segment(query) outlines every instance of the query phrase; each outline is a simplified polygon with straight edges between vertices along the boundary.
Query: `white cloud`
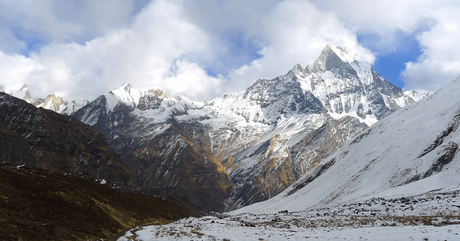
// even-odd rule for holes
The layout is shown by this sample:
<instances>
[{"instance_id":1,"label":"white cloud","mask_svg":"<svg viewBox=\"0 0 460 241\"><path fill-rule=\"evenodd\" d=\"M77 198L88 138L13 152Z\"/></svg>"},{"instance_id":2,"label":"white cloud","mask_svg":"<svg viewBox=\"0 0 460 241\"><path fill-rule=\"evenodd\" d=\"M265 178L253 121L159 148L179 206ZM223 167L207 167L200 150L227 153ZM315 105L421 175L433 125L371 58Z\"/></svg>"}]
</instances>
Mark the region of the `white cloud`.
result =
<instances>
[{"instance_id":1,"label":"white cloud","mask_svg":"<svg viewBox=\"0 0 460 241\"><path fill-rule=\"evenodd\" d=\"M209 100L226 92L244 89L259 78L272 78L285 73L297 63L305 65L314 61L326 44L344 45L361 55L366 60L372 63L376 56L357 42L357 33L374 34L378 36L374 51L392 51L396 45L403 46L396 33L401 32L416 35L424 54L417 60L407 64L407 69L403 73L407 89L435 90L449 81L459 73L459 64L456 57L460 55L460 49L454 40L459 38L460 19L456 16L460 9L455 1L408 1L394 0L374 2L354 0L344 1L317 0L305 1L298 0L242 1L183 0L127 1L61 1L47 0L39 1L0 1L0 22L5 23L0 30L0 84L27 83L31 88L31 93L41 97L51 93L59 93L68 98L94 98L129 81L139 89L161 88L167 91L169 96L184 95L195 100ZM25 56L19 55L29 48L28 44L36 40L44 46ZM205 71L213 71L213 78Z\"/></svg>"},{"instance_id":2,"label":"white cloud","mask_svg":"<svg viewBox=\"0 0 460 241\"><path fill-rule=\"evenodd\" d=\"M456 8L452 7L445 7L436 10L433 14L437 21L436 25L428 31L421 33L418 39L423 49L423 53L416 62L410 62L406 64L406 69L402 74L405 80L408 89L417 89L431 91L435 91L455 79L460 73L460 46L457 40L460 39L460 32L458 29L460 26L460 18L458 14L460 7Z\"/></svg>"},{"instance_id":3,"label":"white cloud","mask_svg":"<svg viewBox=\"0 0 460 241\"><path fill-rule=\"evenodd\" d=\"M366 44L382 55L386 52L399 51L406 47L404 40L399 38L399 32L416 37L423 53L416 61L406 63L406 68L401 75L405 83L405 89L410 89L430 91L435 91L453 80L460 72L460 64L458 58L460 54L460 46L454 41L460 37L457 30L460 25L460 2L453 0L441 0L437 1L427 0L409 0L367 1L355 0L341 1L323 0L319 1L313 0L320 9L333 11L347 27L357 33L366 34L376 34L379 38L371 38L374 42Z\"/></svg>"},{"instance_id":4,"label":"white cloud","mask_svg":"<svg viewBox=\"0 0 460 241\"><path fill-rule=\"evenodd\" d=\"M261 20L259 35L264 42L259 53L262 57L253 61L251 64L243 66L230 74L232 81L239 83L240 88L248 85L248 82L252 82L258 78L273 78L279 75L284 74L298 63L305 67L305 65L313 62L319 55L321 51L328 43L332 45L343 45L356 52L367 61L371 63L375 60L374 54L360 46L356 39L356 35L349 30L331 13L325 13L319 10L313 5L306 1L295 1L285 1L278 4L265 16Z\"/></svg>"},{"instance_id":5,"label":"white cloud","mask_svg":"<svg viewBox=\"0 0 460 241\"><path fill-rule=\"evenodd\" d=\"M1 80L0 85L15 87L20 86L25 83L25 80L27 80L32 72L45 68L43 65L31 59L18 54L8 55L0 51L0 72Z\"/></svg>"},{"instance_id":6,"label":"white cloud","mask_svg":"<svg viewBox=\"0 0 460 241\"><path fill-rule=\"evenodd\" d=\"M135 8L135 0L101 0L95 1L91 0L71 1L41 0L42 1L26 0L16 0L14 1L0 1L0 22L14 30L18 37L26 39L31 38L54 43L60 43L68 41L83 42L103 35L115 29L127 26L132 18L131 14Z\"/></svg>"},{"instance_id":7,"label":"white cloud","mask_svg":"<svg viewBox=\"0 0 460 241\"><path fill-rule=\"evenodd\" d=\"M183 95L190 99L199 100L210 100L210 98L203 99L203 96L210 96L210 93L220 93L220 89L221 79L217 78L210 77L198 64L182 60L177 60L174 64L175 70L173 76L165 78L164 83L164 87L169 93L173 92L177 95Z\"/></svg>"},{"instance_id":8,"label":"white cloud","mask_svg":"<svg viewBox=\"0 0 460 241\"><path fill-rule=\"evenodd\" d=\"M224 1L224 9L215 4L207 7L213 14L202 16L196 15L199 11L198 6L205 6L200 2L159 0L150 3L134 18L129 26L112 30L104 35L83 43L55 43L46 46L26 59L44 66L39 70L31 71L25 81L37 96L43 96L52 92L58 92L70 98L94 98L98 95L130 82L136 87L145 89L158 88L166 90L170 96L181 94L193 99L208 100L227 92L246 88L258 78L272 78L285 73L297 63L306 64L314 60L326 44L344 45L363 54L368 60L373 61L373 55L358 44L355 35L351 32L331 13L325 14L307 1L285 1L269 6L256 1L248 3L246 8L241 8L242 2ZM238 29L242 41L258 50L259 58L242 65L236 65L234 69L227 69L216 77L210 77L203 67L222 69L221 66L233 61L225 59L231 50L233 44L225 40L226 32ZM219 19L215 14L221 15L224 20L216 23L211 19ZM66 35L58 31L57 35ZM75 29L85 24L76 25Z\"/></svg>"},{"instance_id":9,"label":"white cloud","mask_svg":"<svg viewBox=\"0 0 460 241\"><path fill-rule=\"evenodd\" d=\"M182 94L187 92L183 90L184 86L193 87L183 78L190 77L190 83L199 84L198 79L202 79L200 87L190 89L191 96L208 96L210 92L201 91L203 84L209 84L213 86L213 82L218 80L205 75L205 71L199 68L198 64L187 63L187 59L197 55L206 55L206 52L210 52L213 44L209 42L208 36L195 26L183 20L181 7L166 1L156 1L144 9L136 18L130 28L119 29L112 31L102 37L96 38L83 44L74 43L58 44L53 44L46 46L39 52L32 55L28 60L40 63L45 67L39 71L30 72L28 79L24 79L39 96L47 95L53 87L55 92L59 92L70 98L94 98L112 89L117 88L127 82L131 82L135 87L143 89L158 88L166 90L170 95Z\"/></svg>"}]
</instances>

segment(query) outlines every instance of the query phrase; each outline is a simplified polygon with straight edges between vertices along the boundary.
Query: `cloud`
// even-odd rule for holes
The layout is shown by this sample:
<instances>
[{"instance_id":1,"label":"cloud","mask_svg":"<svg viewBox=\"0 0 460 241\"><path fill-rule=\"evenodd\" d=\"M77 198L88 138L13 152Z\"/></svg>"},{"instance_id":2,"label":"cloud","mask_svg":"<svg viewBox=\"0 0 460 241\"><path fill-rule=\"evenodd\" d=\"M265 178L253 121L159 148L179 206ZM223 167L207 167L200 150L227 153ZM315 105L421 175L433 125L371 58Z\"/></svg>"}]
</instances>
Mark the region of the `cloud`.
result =
<instances>
[{"instance_id":1,"label":"cloud","mask_svg":"<svg viewBox=\"0 0 460 241\"><path fill-rule=\"evenodd\" d=\"M24 41L18 40L13 32L7 28L1 27L0 28L0 45L2 52L6 53L7 54L12 54L20 52L25 49L27 45Z\"/></svg>"},{"instance_id":2,"label":"cloud","mask_svg":"<svg viewBox=\"0 0 460 241\"><path fill-rule=\"evenodd\" d=\"M18 54L8 55L0 51L0 72L1 80L0 85L3 85L13 87L19 87L23 85L25 80L29 78L31 72L39 70L44 68L44 66L38 62L31 59Z\"/></svg>"},{"instance_id":3,"label":"cloud","mask_svg":"<svg viewBox=\"0 0 460 241\"><path fill-rule=\"evenodd\" d=\"M64 1L44 0L40 1L20 0L14 1L0 1L0 21L5 25L13 29L18 40L24 39L33 41L38 39L49 42L56 43L61 43L70 41L83 43L88 40L101 36L115 29L128 26L132 17L132 14L136 7L135 0L106 0L94 1L90 0L72 1Z\"/></svg>"},{"instance_id":4,"label":"cloud","mask_svg":"<svg viewBox=\"0 0 460 241\"><path fill-rule=\"evenodd\" d=\"M324 14L310 3L301 1L287 1L257 10L261 3L251 2L246 9L254 9L254 16L250 15L251 11L238 11L240 6L231 1L225 3L230 11L225 12L223 21L228 22L237 16L239 20L225 26L225 31L218 28L216 24L206 24L211 17L196 18L188 9L184 1L153 1L140 11L129 26L112 30L106 34L86 42L52 43L31 54L27 61L39 64L41 68L30 71L24 80L37 96L43 96L52 92L58 92L68 98L94 98L129 81L137 88L158 88L166 90L170 96L182 94L194 99L209 100L226 92L247 88L253 82L260 77L272 78L285 73L297 63L305 64L313 61L327 43L344 45L361 52L372 61L374 56L358 44L354 35L341 24L333 14ZM233 47L231 42L225 41L226 33L237 28L241 33L238 37L256 51L255 59L244 58L245 62L233 62L234 69L227 67L226 73L219 73L214 77L209 76L205 69L215 70L232 61L224 61Z\"/></svg>"},{"instance_id":5,"label":"cloud","mask_svg":"<svg viewBox=\"0 0 460 241\"><path fill-rule=\"evenodd\" d=\"M165 86L165 89L174 90L175 95L183 95L190 99L199 100L210 100L211 98L203 99L203 96L208 96L212 93L221 93L221 79L219 78L210 77L198 64L189 62L184 60L177 60L174 64L175 70L173 76L165 78L164 82Z\"/></svg>"},{"instance_id":6,"label":"cloud","mask_svg":"<svg viewBox=\"0 0 460 241\"><path fill-rule=\"evenodd\" d=\"M460 17L457 18L460 7L446 7L437 10L434 14L437 21L436 25L428 31L424 32L417 37L423 49L423 54L414 62L410 62L406 64L406 68L402 74L405 80L407 88L424 90L429 91L433 91L437 90L453 80L460 74L460 46L456 40L460 39Z\"/></svg>"},{"instance_id":7,"label":"cloud","mask_svg":"<svg viewBox=\"0 0 460 241\"><path fill-rule=\"evenodd\" d=\"M210 0L96 1L63 1L45 0L40 2L20 0L0 2L0 22L4 23L0 29L0 84L13 84L24 83L29 85L33 95L42 97L52 93L58 93L67 99L80 98L93 99L128 82L132 83L135 88L146 89L157 88L165 90L169 96L183 95L196 100L208 100L228 92L244 89L259 78L272 78L285 73L298 63L304 66L314 61L326 44L343 45L358 53L365 60L373 63L376 55L404 48L404 43L399 36L416 36L424 54L417 59L407 64L402 76L406 84L406 89L436 90L459 74L459 64L455 56L460 56L460 49L453 40L459 39L460 23L456 13L460 9L455 1L402 1L390 0L385 2L314 0L309 1L293 0L246 1L238 0L223 0L218 2ZM374 43L365 43L373 52L365 48L358 40L357 35L376 35Z\"/></svg>"},{"instance_id":8,"label":"cloud","mask_svg":"<svg viewBox=\"0 0 460 241\"><path fill-rule=\"evenodd\" d=\"M312 4L306 1L285 1L278 4L266 15L261 20L260 28L256 35L261 43L259 53L262 57L253 61L249 64L237 69L230 74L232 81L238 83L240 87L247 86L248 82L252 82L258 78L272 78L285 73L299 63L305 67L308 64L313 62L319 55L321 51L328 43L332 45L341 45L346 46L353 51L358 53L365 60L371 63L375 60L374 55L368 50L362 47L358 42L355 34L345 28L344 24L338 20L334 13L325 13L319 10Z\"/></svg>"},{"instance_id":9,"label":"cloud","mask_svg":"<svg viewBox=\"0 0 460 241\"><path fill-rule=\"evenodd\" d=\"M67 98L86 98L91 99L120 86L127 82L131 82L135 87L143 89L158 88L164 89L171 95L184 94L188 93L193 97L210 95L213 86L220 81L216 78L211 78L195 63L190 63L187 59L196 59L195 55L205 58L206 54L210 52L213 45L209 40L208 36L195 26L182 19L183 9L179 6L166 1L156 1L142 10L136 17L130 27L114 30L102 37L96 38L83 44L75 43L50 44L42 48L39 52L31 54L29 58L21 57L22 62L17 61L17 65L34 63L42 68L28 70L26 74L15 76L16 81L24 82L30 86L31 92L38 96L43 96L47 94L57 92ZM184 90L185 86L191 87L188 91ZM190 79L188 83L184 78Z\"/></svg>"},{"instance_id":10,"label":"cloud","mask_svg":"<svg viewBox=\"0 0 460 241\"><path fill-rule=\"evenodd\" d=\"M380 35L374 46L381 50L390 49L394 49L396 45L401 44L398 40L398 32L409 33L413 33L424 29L430 26L434 20L431 14L432 10L439 6L446 4L446 1L416 0L399 0L377 1L349 0L344 1L322 0L311 0L320 10L334 12L343 23L352 31L359 34L368 34L370 33Z\"/></svg>"},{"instance_id":11,"label":"cloud","mask_svg":"<svg viewBox=\"0 0 460 241\"><path fill-rule=\"evenodd\" d=\"M320 9L334 12L347 28L358 34L367 35L374 35L378 36L370 39L374 42L366 42L365 46L370 46L377 55L382 55L394 51L403 51L407 47L404 39L408 36L415 36L423 53L417 60L406 63L406 69L402 72L401 77L405 83L405 89L410 89L426 91L435 91L450 82L460 74L460 64L458 58L460 54L460 48L454 40L459 38L460 18L458 14L460 10L460 2L449 0L432 1L428 0L412 0L402 1L398 0L380 1L363 1L357 0L339 1L325 0L319 1L313 0L314 4Z\"/></svg>"},{"instance_id":12,"label":"cloud","mask_svg":"<svg viewBox=\"0 0 460 241\"><path fill-rule=\"evenodd\" d=\"M152 2L143 8L128 25L113 24L120 27L95 28L101 35L104 29L109 32L82 43L76 42L64 43L60 41L44 46L37 52L31 54L26 60L42 67L29 71L22 81L29 85L33 93L41 97L55 91L68 98L93 98L130 81L135 87L144 89L157 88L166 90L170 96L183 95L193 99L209 100L226 92L244 89L259 78L272 78L285 73L297 63L307 64L315 59L326 44L344 45L359 52L368 60L372 62L374 58L370 52L359 45L354 34L348 30L332 13L324 14L308 1L272 1L272 5L263 4L258 1L250 1L242 8L243 2L233 1L223 1L223 7L213 2L187 1L165 1L160 0ZM52 33L37 27L35 31L54 39L54 34L63 38L74 35L91 36L80 32L86 22L68 18L63 22L70 25L68 32L60 31L59 22L54 20L62 18L51 12L48 18L42 21L57 24L57 30ZM239 49L250 50L243 58ZM211 77L207 70L214 72L215 76ZM112 23L109 16L105 23ZM98 5L90 9L98 9ZM65 9L69 6L60 7Z\"/></svg>"}]
</instances>

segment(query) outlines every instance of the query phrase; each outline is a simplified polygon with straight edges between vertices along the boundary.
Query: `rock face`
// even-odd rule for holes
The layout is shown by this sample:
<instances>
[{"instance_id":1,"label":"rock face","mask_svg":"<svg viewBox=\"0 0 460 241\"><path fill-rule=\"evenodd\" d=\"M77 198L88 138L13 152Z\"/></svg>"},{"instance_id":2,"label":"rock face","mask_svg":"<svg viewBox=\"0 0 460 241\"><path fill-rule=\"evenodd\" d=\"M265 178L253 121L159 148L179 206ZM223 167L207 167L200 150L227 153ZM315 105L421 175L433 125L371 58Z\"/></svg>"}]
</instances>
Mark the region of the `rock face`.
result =
<instances>
[{"instance_id":1,"label":"rock face","mask_svg":"<svg viewBox=\"0 0 460 241\"><path fill-rule=\"evenodd\" d=\"M45 110L34 106L4 93L0 93L0 157L3 162L19 164L26 164L45 169L92 179L102 179L124 185L128 183L129 170L122 164L120 156L111 149L103 135L94 128L78 121L74 118L58 114L53 111Z\"/></svg>"},{"instance_id":2,"label":"rock face","mask_svg":"<svg viewBox=\"0 0 460 241\"><path fill-rule=\"evenodd\" d=\"M132 181L136 185L142 187L148 192L158 195L166 195L171 194L179 196L194 204L199 208L222 211L224 207L223 202L232 190L229 175L214 155L203 148L181 131L177 124L171 123L164 132L155 138L134 148L125 157L125 162L134 174Z\"/></svg>"},{"instance_id":3,"label":"rock face","mask_svg":"<svg viewBox=\"0 0 460 241\"><path fill-rule=\"evenodd\" d=\"M270 198L281 192L364 129L396 110L421 99L426 96L415 92L403 92L374 71L371 66L343 47L332 47L328 45L316 61L305 68L297 65L285 75L269 80L260 78L246 90L228 94L208 102L195 102L183 97L170 98L161 90L139 91L128 84L96 99L77 111L73 116L101 131L112 148L123 157L124 162L132 171L131 182L155 194L174 193L196 205L219 211L233 209Z\"/></svg>"},{"instance_id":4,"label":"rock face","mask_svg":"<svg viewBox=\"0 0 460 241\"><path fill-rule=\"evenodd\" d=\"M173 115L180 115L190 109L202 108L204 104L189 101L184 98L169 99L161 90L139 91L129 84L100 97L75 113L75 117L95 127L105 134L112 148L122 156L125 164L129 167L132 173L130 183L140 187L144 192L156 195L174 194L183 198L197 207L217 211L224 211L223 201L232 193L232 188L229 175L215 156L206 147L205 139L196 139L193 135L195 131L201 131L201 127L194 129L191 125L182 123L172 118Z\"/></svg>"},{"instance_id":5,"label":"rock face","mask_svg":"<svg viewBox=\"0 0 460 241\"><path fill-rule=\"evenodd\" d=\"M440 193L437 199L441 199L443 193L460 193L460 157L458 153L460 114L460 98L458 94L460 87L460 77L429 97L395 112L358 135L338 150L329 156L290 187L274 198L261 203L246 207L235 212L275 213L289 207L289 211L298 211L315 208L326 208L337 207L353 203L360 203L365 200L397 197L408 200L418 197L428 197L433 193Z\"/></svg>"}]
</instances>

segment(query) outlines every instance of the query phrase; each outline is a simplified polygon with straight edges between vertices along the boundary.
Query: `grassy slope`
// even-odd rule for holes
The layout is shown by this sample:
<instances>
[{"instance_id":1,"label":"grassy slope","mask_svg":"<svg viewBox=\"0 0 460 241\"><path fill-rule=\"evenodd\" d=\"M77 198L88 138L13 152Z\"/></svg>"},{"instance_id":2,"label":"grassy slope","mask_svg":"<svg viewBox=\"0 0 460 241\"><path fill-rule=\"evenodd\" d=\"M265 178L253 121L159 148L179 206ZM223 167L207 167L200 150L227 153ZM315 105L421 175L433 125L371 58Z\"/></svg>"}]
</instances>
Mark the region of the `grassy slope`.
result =
<instances>
[{"instance_id":1,"label":"grassy slope","mask_svg":"<svg viewBox=\"0 0 460 241\"><path fill-rule=\"evenodd\" d=\"M156 222L164 222L190 216L197 216L192 211L158 198L136 194L128 194L97 183L93 181L79 178L74 176L67 176L39 169L27 168L14 169L4 165L0 165L0 240L94 240L99 238L114 239L125 231L138 225Z\"/></svg>"}]
</instances>

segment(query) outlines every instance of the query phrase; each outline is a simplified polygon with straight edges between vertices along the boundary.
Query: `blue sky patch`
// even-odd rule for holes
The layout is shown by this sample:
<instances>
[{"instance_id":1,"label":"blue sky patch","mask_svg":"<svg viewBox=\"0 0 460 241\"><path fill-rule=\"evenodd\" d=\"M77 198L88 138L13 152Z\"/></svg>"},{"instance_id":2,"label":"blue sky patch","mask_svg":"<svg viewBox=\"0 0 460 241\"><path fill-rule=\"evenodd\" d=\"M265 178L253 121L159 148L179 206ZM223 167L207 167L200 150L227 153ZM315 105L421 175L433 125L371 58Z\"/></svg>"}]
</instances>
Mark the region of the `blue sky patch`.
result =
<instances>
[{"instance_id":1,"label":"blue sky patch","mask_svg":"<svg viewBox=\"0 0 460 241\"><path fill-rule=\"evenodd\" d=\"M26 44L26 48L23 49L18 53L25 56L26 57L30 57L30 54L34 52L39 52L40 49L50 43L48 43L48 42L35 37L31 34L28 34L31 36L25 36L22 34L20 34L20 31L15 31L13 30L14 33L16 38L20 41Z\"/></svg>"},{"instance_id":2,"label":"blue sky patch","mask_svg":"<svg viewBox=\"0 0 460 241\"><path fill-rule=\"evenodd\" d=\"M415 62L422 53L422 50L416 37L420 31L410 34L405 33L401 31L399 31L394 34L392 43L389 45L393 49L387 49L390 47L382 47L382 38L376 34L370 34L358 35L358 41L365 47L369 49L376 54L376 61L374 62L373 69L383 77L397 86L403 89L405 85L401 75L405 68L405 63L411 61Z\"/></svg>"},{"instance_id":3,"label":"blue sky patch","mask_svg":"<svg viewBox=\"0 0 460 241\"><path fill-rule=\"evenodd\" d=\"M205 66L205 69L209 75L213 77L217 77L217 74L227 75L232 69L236 69L244 65L250 65L252 61L258 59L262 57L259 53L258 55L259 47L253 44L253 39L247 38L242 31L229 31L223 36L221 38L224 44L227 49L220 57L220 61L216 63L210 63Z\"/></svg>"}]
</instances>

